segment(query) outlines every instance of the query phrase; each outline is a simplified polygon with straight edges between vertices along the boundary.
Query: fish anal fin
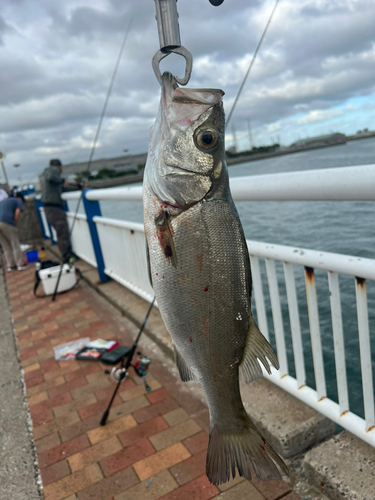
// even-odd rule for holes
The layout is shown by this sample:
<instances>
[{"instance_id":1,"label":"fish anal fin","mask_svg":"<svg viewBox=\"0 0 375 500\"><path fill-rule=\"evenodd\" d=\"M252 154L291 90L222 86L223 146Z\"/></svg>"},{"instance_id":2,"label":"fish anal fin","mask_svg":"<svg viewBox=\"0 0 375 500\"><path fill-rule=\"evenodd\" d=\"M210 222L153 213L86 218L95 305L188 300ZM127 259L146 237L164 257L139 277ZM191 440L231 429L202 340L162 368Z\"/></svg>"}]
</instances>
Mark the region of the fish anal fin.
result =
<instances>
[{"instance_id":1,"label":"fish anal fin","mask_svg":"<svg viewBox=\"0 0 375 500\"><path fill-rule=\"evenodd\" d=\"M175 362L179 372L181 380L184 382L195 380L196 380L195 376L191 369L188 366L183 358L178 351L175 345L174 348Z\"/></svg>"},{"instance_id":2,"label":"fish anal fin","mask_svg":"<svg viewBox=\"0 0 375 500\"><path fill-rule=\"evenodd\" d=\"M252 316L251 315L247 339L241 363L240 364L240 373L245 382L249 383L263 376L262 370L259 361L261 362L268 373L271 373L269 361L274 367L278 369L279 365L277 358L271 346L259 330Z\"/></svg>"},{"instance_id":3,"label":"fish anal fin","mask_svg":"<svg viewBox=\"0 0 375 500\"><path fill-rule=\"evenodd\" d=\"M239 432L224 433L219 432L214 426L210 434L206 463L206 473L210 482L215 485L219 485L235 477L237 468L239 476L242 476L249 480L252 480L252 468L259 480L281 479L281 475L278 467L282 470L284 474L289 475L288 469L284 462L277 453L265 440L257 430L248 416L248 427Z\"/></svg>"}]
</instances>

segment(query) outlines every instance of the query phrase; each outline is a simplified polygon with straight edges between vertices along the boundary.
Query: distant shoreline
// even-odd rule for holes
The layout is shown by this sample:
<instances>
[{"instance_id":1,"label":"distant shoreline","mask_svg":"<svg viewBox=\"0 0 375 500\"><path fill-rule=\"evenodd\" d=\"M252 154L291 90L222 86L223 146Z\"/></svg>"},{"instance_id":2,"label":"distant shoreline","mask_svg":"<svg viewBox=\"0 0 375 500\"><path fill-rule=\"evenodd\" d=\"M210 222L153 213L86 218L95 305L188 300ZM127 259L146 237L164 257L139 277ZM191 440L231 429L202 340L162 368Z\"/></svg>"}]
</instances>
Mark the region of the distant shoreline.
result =
<instances>
[{"instance_id":1,"label":"distant shoreline","mask_svg":"<svg viewBox=\"0 0 375 500\"><path fill-rule=\"evenodd\" d=\"M363 137L354 135L346 137L346 141L329 144L321 145L306 147L290 150L284 150L266 153L249 155L241 155L234 157L227 157L226 162L228 166L246 162L255 161L272 157L284 155L297 153L310 150L319 149L330 147L339 146L345 144L349 141L367 139L375 137L375 133L368 136Z\"/></svg>"}]
</instances>

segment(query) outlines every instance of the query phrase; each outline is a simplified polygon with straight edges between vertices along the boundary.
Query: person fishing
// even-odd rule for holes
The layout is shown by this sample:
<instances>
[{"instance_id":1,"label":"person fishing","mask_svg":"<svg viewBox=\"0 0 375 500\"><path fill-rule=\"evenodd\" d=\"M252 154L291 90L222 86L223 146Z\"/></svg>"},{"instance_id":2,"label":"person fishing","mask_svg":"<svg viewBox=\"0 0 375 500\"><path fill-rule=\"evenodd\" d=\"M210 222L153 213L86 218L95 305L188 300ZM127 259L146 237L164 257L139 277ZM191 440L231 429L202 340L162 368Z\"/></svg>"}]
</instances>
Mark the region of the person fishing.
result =
<instances>
[{"instance_id":1,"label":"person fishing","mask_svg":"<svg viewBox=\"0 0 375 500\"><path fill-rule=\"evenodd\" d=\"M15 270L21 271L28 268L28 266L24 264L24 257L20 247L19 236L17 226L21 213L23 210L23 203L24 199L21 193L17 193L17 197L8 197L0 201L0 242L3 248L8 272Z\"/></svg>"},{"instance_id":2,"label":"person fishing","mask_svg":"<svg viewBox=\"0 0 375 500\"><path fill-rule=\"evenodd\" d=\"M48 166L42 174L42 200L46 217L51 226L55 229L57 236L57 243L64 263L67 262L71 263L75 260L71 250L70 233L65 211L64 210L64 202L61 197L62 192L79 190L83 187L79 184L72 184L67 180L62 177L62 162L58 159L51 159Z\"/></svg>"}]
</instances>

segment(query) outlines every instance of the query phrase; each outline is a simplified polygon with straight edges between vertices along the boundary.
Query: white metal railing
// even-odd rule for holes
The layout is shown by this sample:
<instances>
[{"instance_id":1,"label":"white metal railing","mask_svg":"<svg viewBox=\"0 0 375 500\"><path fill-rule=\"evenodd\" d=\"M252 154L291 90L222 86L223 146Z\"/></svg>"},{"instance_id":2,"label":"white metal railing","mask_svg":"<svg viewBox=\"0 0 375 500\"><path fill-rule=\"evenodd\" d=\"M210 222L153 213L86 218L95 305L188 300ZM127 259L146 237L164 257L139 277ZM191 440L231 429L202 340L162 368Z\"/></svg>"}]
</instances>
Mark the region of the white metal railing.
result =
<instances>
[{"instance_id":1,"label":"white metal railing","mask_svg":"<svg viewBox=\"0 0 375 500\"><path fill-rule=\"evenodd\" d=\"M142 224L121 221L114 219L99 217L94 217L93 220L96 224L98 232L105 265L105 273L109 276L150 302L153 300L153 291L149 281L147 268L146 251L146 245L143 226Z\"/></svg>"},{"instance_id":2,"label":"white metal railing","mask_svg":"<svg viewBox=\"0 0 375 500\"><path fill-rule=\"evenodd\" d=\"M71 243L73 252L79 257L93 266L97 267L92 241L88 225L86 215L82 214L77 214L73 229L71 236ZM73 222L75 215L76 214L72 212L68 212L67 217L70 230L71 230Z\"/></svg>"},{"instance_id":3,"label":"white metal railing","mask_svg":"<svg viewBox=\"0 0 375 500\"><path fill-rule=\"evenodd\" d=\"M263 374L270 380L371 445L375 447L375 429L374 398L366 288L366 280L375 280L375 260L251 241L247 241L250 254L255 302L258 324L265 337L270 338L264 295L263 283L267 281L278 358L280 363L280 370L272 369L271 375ZM232 194L235 201L279 201L348 200L375 201L375 164L357 167L349 167L236 178L230 180ZM143 225L100 217L93 217L98 232L105 264L105 273L151 302L153 293L148 281ZM357 415L358 411L349 408L349 404L339 283L340 275L352 275L356 296L361 368L365 419ZM327 273L329 287L332 328L338 395L338 403L328 398L327 394L314 269L320 269ZM307 386L303 343L298 299L294 273L296 266L303 266L316 390ZM91 190L86 195L89 200L141 201L142 197L142 186ZM285 285L289 323L296 376L292 377L289 372L284 326L279 290L281 279ZM63 198L74 200L79 199L80 193L66 193ZM276 273L276 262L283 263L283 277ZM262 274L260 264L264 260L266 272Z\"/></svg>"}]
</instances>

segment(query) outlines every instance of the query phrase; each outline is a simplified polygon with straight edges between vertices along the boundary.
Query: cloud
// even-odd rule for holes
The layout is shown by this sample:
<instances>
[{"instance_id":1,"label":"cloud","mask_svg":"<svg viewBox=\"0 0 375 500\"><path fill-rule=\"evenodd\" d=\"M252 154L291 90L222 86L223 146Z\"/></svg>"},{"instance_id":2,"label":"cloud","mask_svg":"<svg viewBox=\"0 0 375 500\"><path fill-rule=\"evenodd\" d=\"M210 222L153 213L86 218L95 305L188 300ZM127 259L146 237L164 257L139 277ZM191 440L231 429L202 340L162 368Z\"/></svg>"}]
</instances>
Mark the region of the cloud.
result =
<instances>
[{"instance_id":1,"label":"cloud","mask_svg":"<svg viewBox=\"0 0 375 500\"><path fill-rule=\"evenodd\" d=\"M151 59L159 47L154 2L123 0L67 0L60 2L45 0L2 0L0 23L0 149L6 150L8 164L21 163L21 169L28 175L36 174L46 165L51 154L60 155L65 164L77 157L84 159L91 146L114 66L128 23L132 18L132 26L105 117L96 157L119 155L125 147L134 153L147 150L149 130L157 111L160 87L152 72ZM375 3L370 0L284 0L279 3L268 31L232 118L241 145L248 148L248 119L257 142L268 142L271 134L280 134L284 142L292 142L297 134L315 135L322 129L337 128L348 133L370 125L375 101ZM182 43L193 53L194 61L190 87L222 88L225 92L224 103L228 115L274 5L274 0L227 0L216 9L206 0L190 0L177 3ZM160 67L181 75L184 71L184 58L172 55L163 60ZM232 137L228 131L228 145Z\"/></svg>"},{"instance_id":2,"label":"cloud","mask_svg":"<svg viewBox=\"0 0 375 500\"><path fill-rule=\"evenodd\" d=\"M335 117L342 116L344 115L344 110L332 109L326 110L315 110L311 111L306 115L298 119L297 122L299 124L307 124L313 122L325 121Z\"/></svg>"}]
</instances>

